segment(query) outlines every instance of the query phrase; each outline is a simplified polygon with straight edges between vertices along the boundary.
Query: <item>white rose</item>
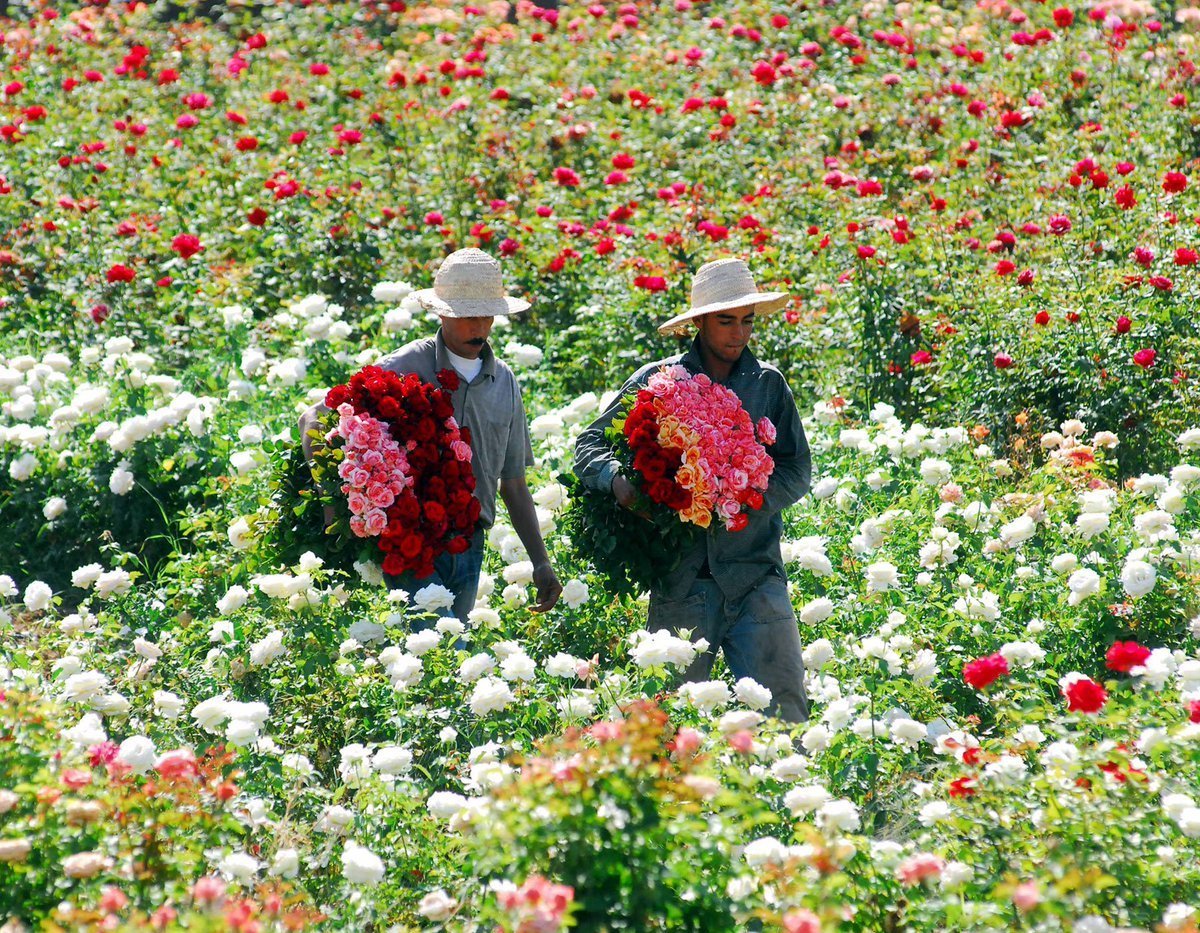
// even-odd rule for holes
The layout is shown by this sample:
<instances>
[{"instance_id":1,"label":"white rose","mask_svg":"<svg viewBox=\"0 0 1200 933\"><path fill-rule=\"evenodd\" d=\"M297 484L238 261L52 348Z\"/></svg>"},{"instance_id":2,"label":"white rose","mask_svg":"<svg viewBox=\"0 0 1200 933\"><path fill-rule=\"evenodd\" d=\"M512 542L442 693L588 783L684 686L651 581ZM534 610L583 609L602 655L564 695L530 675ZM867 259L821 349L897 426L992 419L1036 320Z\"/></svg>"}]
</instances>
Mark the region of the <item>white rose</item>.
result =
<instances>
[{"instance_id":1,"label":"white rose","mask_svg":"<svg viewBox=\"0 0 1200 933\"><path fill-rule=\"evenodd\" d=\"M742 703L754 710L764 709L770 705L772 698L772 691L749 677L742 677L735 685L735 694Z\"/></svg>"},{"instance_id":2,"label":"white rose","mask_svg":"<svg viewBox=\"0 0 1200 933\"><path fill-rule=\"evenodd\" d=\"M232 880L244 885L250 884L261 867L261 862L244 852L235 852L223 857L218 866L219 871Z\"/></svg>"},{"instance_id":3,"label":"white rose","mask_svg":"<svg viewBox=\"0 0 1200 933\"><path fill-rule=\"evenodd\" d=\"M440 633L435 630L424 630L408 635L405 640L405 649L414 656L421 657L436 647L440 641Z\"/></svg>"},{"instance_id":4,"label":"white rose","mask_svg":"<svg viewBox=\"0 0 1200 933\"><path fill-rule=\"evenodd\" d=\"M417 591L413 599L414 605L423 612L434 613L439 609L448 609L453 606L455 598L454 593L441 584L429 584Z\"/></svg>"},{"instance_id":5,"label":"white rose","mask_svg":"<svg viewBox=\"0 0 1200 933\"><path fill-rule=\"evenodd\" d=\"M413 755L409 749L399 746L385 746L376 750L373 759L374 768L382 774L391 775L400 775L408 773L412 767Z\"/></svg>"},{"instance_id":6,"label":"white rose","mask_svg":"<svg viewBox=\"0 0 1200 933\"><path fill-rule=\"evenodd\" d=\"M572 579L564 586L560 598L569 609L577 609L589 600L589 588L580 579Z\"/></svg>"},{"instance_id":7,"label":"white rose","mask_svg":"<svg viewBox=\"0 0 1200 933\"><path fill-rule=\"evenodd\" d=\"M1089 597L1099 593L1101 582L1099 575L1093 570L1087 568L1083 568L1073 572L1068 580L1069 597L1068 601L1071 606L1076 606Z\"/></svg>"},{"instance_id":8,"label":"white rose","mask_svg":"<svg viewBox=\"0 0 1200 933\"><path fill-rule=\"evenodd\" d=\"M131 590L132 584L130 574L121 568L101 573L95 581L95 591L100 598L106 599L112 596L123 595Z\"/></svg>"},{"instance_id":9,"label":"white rose","mask_svg":"<svg viewBox=\"0 0 1200 933\"><path fill-rule=\"evenodd\" d=\"M143 774L154 766L157 754L154 744L150 739L144 736L132 736L122 741L117 754L117 760L131 767L135 774Z\"/></svg>"},{"instance_id":10,"label":"white rose","mask_svg":"<svg viewBox=\"0 0 1200 933\"><path fill-rule=\"evenodd\" d=\"M459 668L458 675L461 680L468 683L472 683L495 668L495 659L487 653L479 653L462 662Z\"/></svg>"},{"instance_id":11,"label":"white rose","mask_svg":"<svg viewBox=\"0 0 1200 933\"><path fill-rule=\"evenodd\" d=\"M833 645L828 639L822 638L811 642L803 651L802 655L806 670L814 671L819 670L835 657L835 651Z\"/></svg>"},{"instance_id":12,"label":"white rose","mask_svg":"<svg viewBox=\"0 0 1200 933\"><path fill-rule=\"evenodd\" d=\"M26 588L23 598L24 605L30 612L38 612L46 609L52 604L53 592L49 585L42 581L36 579Z\"/></svg>"},{"instance_id":13,"label":"white rose","mask_svg":"<svg viewBox=\"0 0 1200 933\"><path fill-rule=\"evenodd\" d=\"M818 597L801 608L799 615L800 620L807 625L815 624L828 618L833 612L835 607L832 601L825 597Z\"/></svg>"},{"instance_id":14,"label":"white rose","mask_svg":"<svg viewBox=\"0 0 1200 933\"><path fill-rule=\"evenodd\" d=\"M65 498L57 496L48 500L45 504L42 511L44 518L48 521L52 521L64 514L67 510L67 502Z\"/></svg>"},{"instance_id":15,"label":"white rose","mask_svg":"<svg viewBox=\"0 0 1200 933\"><path fill-rule=\"evenodd\" d=\"M1076 518L1075 527L1085 539L1090 539L1104 532L1110 526L1110 519L1108 514L1103 512L1083 512Z\"/></svg>"},{"instance_id":16,"label":"white rose","mask_svg":"<svg viewBox=\"0 0 1200 933\"><path fill-rule=\"evenodd\" d=\"M235 584L228 589L224 595L217 603L217 609L221 615L228 615L238 610L247 602L249 595L248 591L243 587Z\"/></svg>"},{"instance_id":17,"label":"white rose","mask_svg":"<svg viewBox=\"0 0 1200 933\"><path fill-rule=\"evenodd\" d=\"M451 918L459 903L440 888L423 897L418 906L418 914L434 922L441 923Z\"/></svg>"},{"instance_id":18,"label":"white rose","mask_svg":"<svg viewBox=\"0 0 1200 933\"><path fill-rule=\"evenodd\" d=\"M713 680L709 681L685 683L679 690L679 695L703 712L709 712L727 705L731 697L730 688L722 681Z\"/></svg>"},{"instance_id":19,"label":"white rose","mask_svg":"<svg viewBox=\"0 0 1200 933\"><path fill-rule=\"evenodd\" d=\"M134 474L129 469L130 465L129 461L121 461L111 474L109 481L109 488L112 493L119 496L123 496L129 493L135 484Z\"/></svg>"},{"instance_id":20,"label":"white rose","mask_svg":"<svg viewBox=\"0 0 1200 933\"><path fill-rule=\"evenodd\" d=\"M86 589L91 587L99 577L103 570L102 564L97 563L93 563L77 568L72 575L72 585L76 587Z\"/></svg>"},{"instance_id":21,"label":"white rose","mask_svg":"<svg viewBox=\"0 0 1200 933\"><path fill-rule=\"evenodd\" d=\"M1141 560L1127 560L1122 570L1121 581L1125 592L1130 596L1136 599L1152 591L1157 579L1157 570L1153 565Z\"/></svg>"},{"instance_id":22,"label":"white rose","mask_svg":"<svg viewBox=\"0 0 1200 933\"><path fill-rule=\"evenodd\" d=\"M437 819L448 819L460 813L467 804L466 798L461 795L450 792L434 792L427 800L427 808L429 813Z\"/></svg>"},{"instance_id":23,"label":"white rose","mask_svg":"<svg viewBox=\"0 0 1200 933\"><path fill-rule=\"evenodd\" d=\"M478 716L483 716L496 711L500 711L504 709L516 700L507 683L497 678L489 677L484 677L476 683L468 702L473 713Z\"/></svg>"},{"instance_id":24,"label":"white rose","mask_svg":"<svg viewBox=\"0 0 1200 933\"><path fill-rule=\"evenodd\" d=\"M287 878L295 878L299 872L299 854L297 850L289 847L278 850L270 866L269 872L272 876Z\"/></svg>"},{"instance_id":25,"label":"white rose","mask_svg":"<svg viewBox=\"0 0 1200 933\"><path fill-rule=\"evenodd\" d=\"M252 667L262 667L279 656L284 652L283 639L283 633L277 630L271 632L250 647L250 663Z\"/></svg>"},{"instance_id":26,"label":"white rose","mask_svg":"<svg viewBox=\"0 0 1200 933\"><path fill-rule=\"evenodd\" d=\"M1062 574L1070 573L1078 568L1078 558L1073 554L1065 553L1056 556L1051 562L1051 568L1055 573Z\"/></svg>"},{"instance_id":27,"label":"white rose","mask_svg":"<svg viewBox=\"0 0 1200 933\"><path fill-rule=\"evenodd\" d=\"M183 699L171 691L159 690L153 694L154 707L157 713L168 720L176 718L181 714L184 703Z\"/></svg>"},{"instance_id":28,"label":"white rose","mask_svg":"<svg viewBox=\"0 0 1200 933\"><path fill-rule=\"evenodd\" d=\"M381 281L374 286L371 293L373 298L378 302L390 304L398 303L410 295L414 290L412 286L406 282L397 280L398 281Z\"/></svg>"},{"instance_id":29,"label":"white rose","mask_svg":"<svg viewBox=\"0 0 1200 933\"><path fill-rule=\"evenodd\" d=\"M793 815L797 816L811 812L831 800L831 794L822 785L813 784L794 788L785 795L784 804Z\"/></svg>"},{"instance_id":30,"label":"white rose","mask_svg":"<svg viewBox=\"0 0 1200 933\"><path fill-rule=\"evenodd\" d=\"M828 801L818 809L815 818L817 825L824 829L835 832L852 832L858 829L860 825L860 818L856 807L851 801L844 799Z\"/></svg>"},{"instance_id":31,"label":"white rose","mask_svg":"<svg viewBox=\"0 0 1200 933\"><path fill-rule=\"evenodd\" d=\"M244 550L249 548L253 544L251 530L248 520L243 516L234 521L229 527L228 532L228 538L232 546L238 550Z\"/></svg>"},{"instance_id":32,"label":"white rose","mask_svg":"<svg viewBox=\"0 0 1200 933\"><path fill-rule=\"evenodd\" d=\"M864 571L867 582L868 593L882 592L899 585L900 580L896 565L886 561L880 561L870 564Z\"/></svg>"}]
</instances>

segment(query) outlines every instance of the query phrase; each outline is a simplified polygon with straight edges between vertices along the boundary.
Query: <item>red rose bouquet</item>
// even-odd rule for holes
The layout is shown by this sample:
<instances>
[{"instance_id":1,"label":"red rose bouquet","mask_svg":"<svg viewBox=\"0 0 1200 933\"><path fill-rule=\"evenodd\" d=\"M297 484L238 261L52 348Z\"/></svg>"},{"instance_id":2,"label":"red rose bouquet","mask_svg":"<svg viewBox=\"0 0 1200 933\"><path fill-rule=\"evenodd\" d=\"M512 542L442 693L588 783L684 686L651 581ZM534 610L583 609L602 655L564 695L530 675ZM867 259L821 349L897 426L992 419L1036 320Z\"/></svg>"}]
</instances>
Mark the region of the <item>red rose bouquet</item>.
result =
<instances>
[{"instance_id":1,"label":"red rose bouquet","mask_svg":"<svg viewBox=\"0 0 1200 933\"><path fill-rule=\"evenodd\" d=\"M775 428L766 417L754 424L736 394L701 374L694 375L678 364L653 373L645 387L623 399L622 410L606 433L623 476L638 490L639 502L632 512L619 506L611 494L588 491L572 476L559 478L572 493L572 504L561 524L616 593L634 593L652 588L669 577L700 531L719 526L734 534L747 526L749 513L760 508L775 463L765 448L775 442Z\"/></svg>"},{"instance_id":2,"label":"red rose bouquet","mask_svg":"<svg viewBox=\"0 0 1200 933\"><path fill-rule=\"evenodd\" d=\"M448 369L438 373L438 386L427 384L414 374L401 375L370 365L327 393L325 403L330 412L322 421L314 447L314 468L321 504L334 506L335 522L325 532L336 536L341 544L368 543L365 556L380 558L386 574L412 573L419 579L433 574L433 561L442 554L466 552L478 523L480 504L473 494L475 486L469 431L455 422L451 394L458 386L458 375Z\"/></svg>"}]
</instances>

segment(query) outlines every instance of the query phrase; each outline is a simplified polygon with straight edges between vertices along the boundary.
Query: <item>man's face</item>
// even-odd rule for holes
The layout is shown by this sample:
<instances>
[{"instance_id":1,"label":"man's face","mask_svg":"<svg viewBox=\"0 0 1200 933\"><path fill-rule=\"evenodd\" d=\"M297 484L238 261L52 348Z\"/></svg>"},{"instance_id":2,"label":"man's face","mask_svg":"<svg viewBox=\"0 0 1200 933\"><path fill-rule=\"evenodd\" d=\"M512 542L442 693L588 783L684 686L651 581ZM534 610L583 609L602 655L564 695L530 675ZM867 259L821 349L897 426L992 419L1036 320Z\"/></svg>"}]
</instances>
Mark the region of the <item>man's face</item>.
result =
<instances>
[{"instance_id":1,"label":"man's face","mask_svg":"<svg viewBox=\"0 0 1200 933\"><path fill-rule=\"evenodd\" d=\"M755 315L753 308L736 308L729 311L720 311L707 314L698 319L699 339L709 354L718 360L731 365L737 362L749 341L754 327Z\"/></svg>"},{"instance_id":2,"label":"man's face","mask_svg":"<svg viewBox=\"0 0 1200 933\"><path fill-rule=\"evenodd\" d=\"M459 356L469 359L478 358L487 340L494 321L494 317L480 317L458 318L440 317L441 325L444 342L449 350Z\"/></svg>"}]
</instances>

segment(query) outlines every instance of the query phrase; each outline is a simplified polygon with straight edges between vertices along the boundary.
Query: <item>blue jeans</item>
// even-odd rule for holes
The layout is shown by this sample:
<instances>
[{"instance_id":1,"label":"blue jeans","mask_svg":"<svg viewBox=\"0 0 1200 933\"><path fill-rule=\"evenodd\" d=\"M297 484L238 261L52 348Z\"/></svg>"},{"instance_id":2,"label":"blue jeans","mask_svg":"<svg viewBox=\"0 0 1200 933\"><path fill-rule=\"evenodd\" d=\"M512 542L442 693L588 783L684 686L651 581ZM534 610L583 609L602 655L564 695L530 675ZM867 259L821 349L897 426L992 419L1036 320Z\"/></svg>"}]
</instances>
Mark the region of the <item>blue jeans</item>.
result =
<instances>
[{"instance_id":1,"label":"blue jeans","mask_svg":"<svg viewBox=\"0 0 1200 933\"><path fill-rule=\"evenodd\" d=\"M676 634L683 629L690 629L692 642L702 637L709 642L709 650L697 656L682 676L683 681L701 681L710 679L717 649L723 650L726 663L736 679L749 677L772 691L772 702L767 711L789 722L799 722L808 719L808 703L804 687L804 668L797 624L785 581L774 574L768 574L740 599L729 601L713 579L699 577L682 599L664 600L651 596L647 625L651 631L666 630Z\"/></svg>"},{"instance_id":2,"label":"blue jeans","mask_svg":"<svg viewBox=\"0 0 1200 933\"><path fill-rule=\"evenodd\" d=\"M455 595L454 605L449 609L438 610L442 617L456 617L465 624L469 613L475 605L485 545L484 531L480 528L472 538L470 548L459 554L444 553L434 560L434 572L431 576L416 580L411 573L386 577L389 587L406 589L412 596L429 584L441 584ZM414 630L432 627L432 623L420 619L413 626Z\"/></svg>"}]
</instances>

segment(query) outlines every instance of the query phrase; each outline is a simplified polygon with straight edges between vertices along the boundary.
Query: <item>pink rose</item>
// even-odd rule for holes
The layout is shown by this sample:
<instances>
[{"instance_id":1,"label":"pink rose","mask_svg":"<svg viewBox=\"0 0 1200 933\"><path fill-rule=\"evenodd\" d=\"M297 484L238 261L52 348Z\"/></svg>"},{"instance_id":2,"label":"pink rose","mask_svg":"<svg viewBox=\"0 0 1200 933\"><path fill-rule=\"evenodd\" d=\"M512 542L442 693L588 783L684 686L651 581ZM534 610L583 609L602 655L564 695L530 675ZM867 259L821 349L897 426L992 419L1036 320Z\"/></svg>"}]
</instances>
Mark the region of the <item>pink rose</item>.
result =
<instances>
[{"instance_id":1,"label":"pink rose","mask_svg":"<svg viewBox=\"0 0 1200 933\"><path fill-rule=\"evenodd\" d=\"M756 429L759 436L763 444L768 446L774 444L777 438L777 434L776 429L770 419L763 417L757 422Z\"/></svg>"},{"instance_id":2,"label":"pink rose","mask_svg":"<svg viewBox=\"0 0 1200 933\"><path fill-rule=\"evenodd\" d=\"M385 512L381 509L372 509L365 517L365 530L368 536L379 536L387 528L387 517Z\"/></svg>"},{"instance_id":3,"label":"pink rose","mask_svg":"<svg viewBox=\"0 0 1200 933\"><path fill-rule=\"evenodd\" d=\"M374 484L367 488L367 498L373 509L387 509L394 501L395 497L393 493L386 485Z\"/></svg>"}]
</instances>

